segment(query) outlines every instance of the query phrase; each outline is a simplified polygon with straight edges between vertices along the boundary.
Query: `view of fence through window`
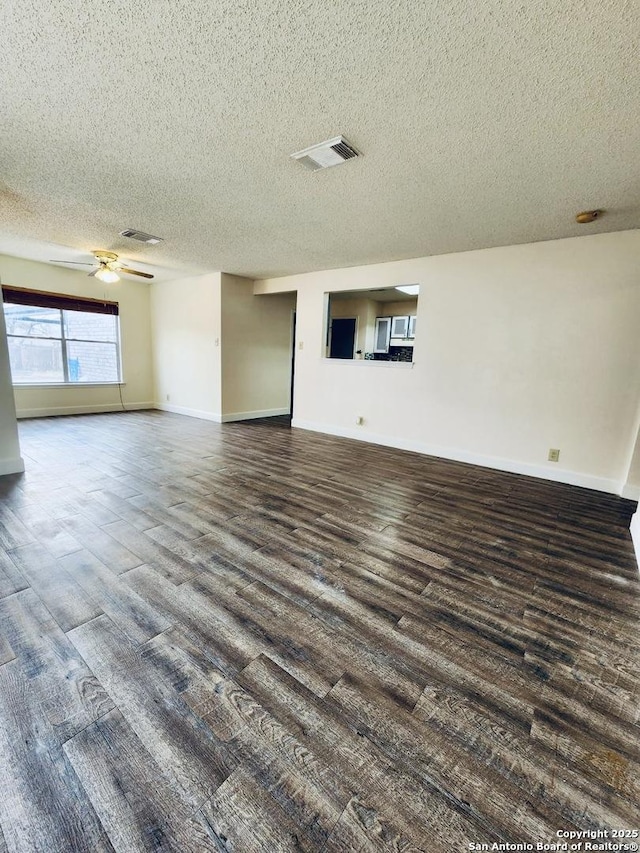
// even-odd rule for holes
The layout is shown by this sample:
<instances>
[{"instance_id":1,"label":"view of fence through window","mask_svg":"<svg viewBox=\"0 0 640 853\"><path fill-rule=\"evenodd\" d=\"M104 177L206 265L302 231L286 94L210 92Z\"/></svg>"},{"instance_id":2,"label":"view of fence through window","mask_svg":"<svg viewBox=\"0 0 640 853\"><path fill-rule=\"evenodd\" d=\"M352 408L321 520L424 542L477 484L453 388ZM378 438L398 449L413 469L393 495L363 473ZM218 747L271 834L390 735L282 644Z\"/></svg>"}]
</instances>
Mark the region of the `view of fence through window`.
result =
<instances>
[{"instance_id":1,"label":"view of fence through window","mask_svg":"<svg viewBox=\"0 0 640 853\"><path fill-rule=\"evenodd\" d=\"M4 305L12 378L13 384L83 383L120 382L120 366L118 317L113 315L15 304L9 302Z\"/></svg>"}]
</instances>

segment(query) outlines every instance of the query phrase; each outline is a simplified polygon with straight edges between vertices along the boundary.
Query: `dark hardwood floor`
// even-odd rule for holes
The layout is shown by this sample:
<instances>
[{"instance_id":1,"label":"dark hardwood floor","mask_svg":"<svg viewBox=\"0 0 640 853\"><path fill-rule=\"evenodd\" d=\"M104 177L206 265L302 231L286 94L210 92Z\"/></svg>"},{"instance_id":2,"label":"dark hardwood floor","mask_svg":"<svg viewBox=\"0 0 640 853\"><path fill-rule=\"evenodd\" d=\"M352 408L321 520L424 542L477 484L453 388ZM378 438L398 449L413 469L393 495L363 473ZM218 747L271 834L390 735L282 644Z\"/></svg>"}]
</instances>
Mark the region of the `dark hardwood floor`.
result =
<instances>
[{"instance_id":1,"label":"dark hardwood floor","mask_svg":"<svg viewBox=\"0 0 640 853\"><path fill-rule=\"evenodd\" d=\"M297 430L278 420L219 425L156 411L27 421L19 427L28 474L0 479L0 851L195 851L398 851L468 851L472 844L558 842L557 831L638 829L640 822L640 585L627 525L635 504L608 495Z\"/></svg>"}]
</instances>

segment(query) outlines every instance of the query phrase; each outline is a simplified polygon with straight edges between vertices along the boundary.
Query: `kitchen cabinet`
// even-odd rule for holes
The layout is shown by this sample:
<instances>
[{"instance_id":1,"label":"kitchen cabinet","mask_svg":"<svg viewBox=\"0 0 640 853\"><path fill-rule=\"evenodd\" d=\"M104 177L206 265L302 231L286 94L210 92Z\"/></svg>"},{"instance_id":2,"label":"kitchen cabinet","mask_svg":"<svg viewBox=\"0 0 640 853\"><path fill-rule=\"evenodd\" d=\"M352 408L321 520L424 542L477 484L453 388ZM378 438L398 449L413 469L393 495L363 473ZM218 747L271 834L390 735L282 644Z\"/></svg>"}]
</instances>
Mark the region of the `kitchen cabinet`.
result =
<instances>
[{"instance_id":1,"label":"kitchen cabinet","mask_svg":"<svg viewBox=\"0 0 640 853\"><path fill-rule=\"evenodd\" d=\"M389 351L391 332L391 317L377 317L375 323L374 347L373 352L376 353L388 353Z\"/></svg>"},{"instance_id":2,"label":"kitchen cabinet","mask_svg":"<svg viewBox=\"0 0 640 853\"><path fill-rule=\"evenodd\" d=\"M408 336L409 320L409 316L393 316L391 319L391 338L405 338Z\"/></svg>"}]
</instances>

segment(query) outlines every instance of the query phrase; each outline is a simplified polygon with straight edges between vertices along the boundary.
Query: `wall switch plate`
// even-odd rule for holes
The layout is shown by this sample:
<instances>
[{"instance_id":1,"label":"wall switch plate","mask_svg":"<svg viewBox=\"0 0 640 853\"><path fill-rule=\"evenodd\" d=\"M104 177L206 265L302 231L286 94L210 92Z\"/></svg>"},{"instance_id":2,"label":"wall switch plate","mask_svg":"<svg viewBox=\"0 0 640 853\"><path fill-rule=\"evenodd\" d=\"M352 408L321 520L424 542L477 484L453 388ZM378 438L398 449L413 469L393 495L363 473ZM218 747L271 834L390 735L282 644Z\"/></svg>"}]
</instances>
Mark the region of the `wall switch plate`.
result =
<instances>
[{"instance_id":1,"label":"wall switch plate","mask_svg":"<svg viewBox=\"0 0 640 853\"><path fill-rule=\"evenodd\" d=\"M299 350L303 350L304 346L304 342L302 341L300 341L298 345Z\"/></svg>"},{"instance_id":2,"label":"wall switch plate","mask_svg":"<svg viewBox=\"0 0 640 853\"><path fill-rule=\"evenodd\" d=\"M559 460L560 451L561 450L552 448L550 449L549 450L548 457L548 461L554 462L558 462Z\"/></svg>"},{"instance_id":3,"label":"wall switch plate","mask_svg":"<svg viewBox=\"0 0 640 853\"><path fill-rule=\"evenodd\" d=\"M166 394L166 401L170 401L170 394Z\"/></svg>"},{"instance_id":4,"label":"wall switch plate","mask_svg":"<svg viewBox=\"0 0 640 853\"><path fill-rule=\"evenodd\" d=\"M362 416L357 416L356 419L356 425L360 425L360 426L364 424L364 417Z\"/></svg>"}]
</instances>

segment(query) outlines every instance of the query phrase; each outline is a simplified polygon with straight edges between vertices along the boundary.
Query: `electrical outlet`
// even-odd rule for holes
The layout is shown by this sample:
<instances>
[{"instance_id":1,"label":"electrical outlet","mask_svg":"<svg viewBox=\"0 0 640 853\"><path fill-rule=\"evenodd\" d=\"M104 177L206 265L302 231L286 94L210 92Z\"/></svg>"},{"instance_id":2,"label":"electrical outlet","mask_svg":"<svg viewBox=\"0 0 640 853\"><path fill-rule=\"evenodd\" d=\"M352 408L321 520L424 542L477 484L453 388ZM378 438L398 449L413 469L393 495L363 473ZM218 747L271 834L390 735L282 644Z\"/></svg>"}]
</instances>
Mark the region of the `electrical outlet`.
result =
<instances>
[{"instance_id":1,"label":"electrical outlet","mask_svg":"<svg viewBox=\"0 0 640 853\"><path fill-rule=\"evenodd\" d=\"M559 460L560 451L561 450L552 448L550 449L549 450L548 457L548 461L554 462L558 462Z\"/></svg>"},{"instance_id":2,"label":"electrical outlet","mask_svg":"<svg viewBox=\"0 0 640 853\"><path fill-rule=\"evenodd\" d=\"M304 346L304 342L302 341L300 341L298 345L299 350L303 350Z\"/></svg>"},{"instance_id":3,"label":"electrical outlet","mask_svg":"<svg viewBox=\"0 0 640 853\"><path fill-rule=\"evenodd\" d=\"M362 416L357 416L356 419L356 425L360 425L358 426L364 425L364 417Z\"/></svg>"}]
</instances>

